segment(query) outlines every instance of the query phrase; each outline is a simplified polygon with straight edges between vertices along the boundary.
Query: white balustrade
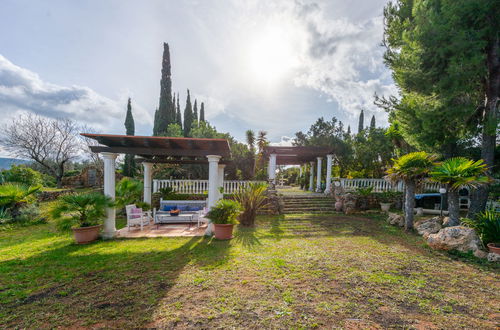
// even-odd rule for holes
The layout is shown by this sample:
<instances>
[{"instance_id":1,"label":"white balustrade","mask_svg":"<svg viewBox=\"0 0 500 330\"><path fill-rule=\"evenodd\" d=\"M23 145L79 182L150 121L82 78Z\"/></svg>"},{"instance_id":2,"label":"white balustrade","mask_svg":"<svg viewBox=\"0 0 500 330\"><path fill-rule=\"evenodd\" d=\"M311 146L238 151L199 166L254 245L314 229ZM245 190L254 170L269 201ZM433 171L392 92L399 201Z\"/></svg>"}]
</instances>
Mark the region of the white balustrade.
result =
<instances>
[{"instance_id":1,"label":"white balustrade","mask_svg":"<svg viewBox=\"0 0 500 330\"><path fill-rule=\"evenodd\" d=\"M153 192L158 192L160 189L169 187L173 189L174 192L182 194L207 194L208 190L208 180L153 180ZM236 180L232 181L224 181L224 193L229 194L234 193L242 189L252 183L266 183L263 181L238 181Z\"/></svg>"},{"instance_id":2,"label":"white balustrade","mask_svg":"<svg viewBox=\"0 0 500 330\"><path fill-rule=\"evenodd\" d=\"M339 179L344 190L349 191L356 191L357 189L364 188L373 187L373 192L382 192L386 191L403 192L404 190L404 183L402 182L394 183L394 184L383 179L362 178L356 179L348 179L343 178ZM423 191L439 191L440 185L439 183L430 182L426 182L423 187Z\"/></svg>"}]
</instances>

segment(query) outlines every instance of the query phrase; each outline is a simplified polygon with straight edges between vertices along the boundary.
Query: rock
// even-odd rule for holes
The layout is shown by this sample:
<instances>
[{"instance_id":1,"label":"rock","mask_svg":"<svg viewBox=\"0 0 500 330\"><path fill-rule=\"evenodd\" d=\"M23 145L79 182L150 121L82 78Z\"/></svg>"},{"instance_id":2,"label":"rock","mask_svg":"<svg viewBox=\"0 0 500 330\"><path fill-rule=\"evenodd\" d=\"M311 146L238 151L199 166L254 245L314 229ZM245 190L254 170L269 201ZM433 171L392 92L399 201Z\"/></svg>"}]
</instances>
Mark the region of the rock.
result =
<instances>
[{"instance_id":1,"label":"rock","mask_svg":"<svg viewBox=\"0 0 500 330\"><path fill-rule=\"evenodd\" d=\"M444 227L448 227L453 226L450 224L450 220L452 220L448 217L444 217L442 222L442 226Z\"/></svg>"},{"instance_id":2,"label":"rock","mask_svg":"<svg viewBox=\"0 0 500 330\"><path fill-rule=\"evenodd\" d=\"M500 260L500 254L494 253L488 253L487 256L487 260L491 262L499 262Z\"/></svg>"},{"instance_id":3,"label":"rock","mask_svg":"<svg viewBox=\"0 0 500 330\"><path fill-rule=\"evenodd\" d=\"M475 256L479 258L483 258L481 259L487 258L488 254L489 253L478 249L473 252L474 256Z\"/></svg>"},{"instance_id":4,"label":"rock","mask_svg":"<svg viewBox=\"0 0 500 330\"><path fill-rule=\"evenodd\" d=\"M416 207L416 215L419 216L423 216L424 214L423 208L422 207L418 207L417 209Z\"/></svg>"},{"instance_id":5,"label":"rock","mask_svg":"<svg viewBox=\"0 0 500 330\"><path fill-rule=\"evenodd\" d=\"M442 221L440 217L433 217L433 218L421 220L415 223L414 227L420 235L423 235L425 239L426 237L427 239L428 235L438 233L442 228L441 223Z\"/></svg>"},{"instance_id":6,"label":"rock","mask_svg":"<svg viewBox=\"0 0 500 330\"><path fill-rule=\"evenodd\" d=\"M357 200L355 195L351 193L348 193L343 196L343 210L345 214L350 214L355 212L356 210L356 202Z\"/></svg>"},{"instance_id":7,"label":"rock","mask_svg":"<svg viewBox=\"0 0 500 330\"><path fill-rule=\"evenodd\" d=\"M428 235L427 242L431 248L443 250L457 250L463 252L467 252L471 251L475 253L480 254L477 250L481 250L481 243L479 237L473 229L462 226L454 226L441 229L438 233Z\"/></svg>"},{"instance_id":8,"label":"rock","mask_svg":"<svg viewBox=\"0 0 500 330\"><path fill-rule=\"evenodd\" d=\"M397 225L401 227L403 227L405 223L405 221L404 216L394 213L389 213L388 216L388 220L389 224L393 225Z\"/></svg>"}]
</instances>

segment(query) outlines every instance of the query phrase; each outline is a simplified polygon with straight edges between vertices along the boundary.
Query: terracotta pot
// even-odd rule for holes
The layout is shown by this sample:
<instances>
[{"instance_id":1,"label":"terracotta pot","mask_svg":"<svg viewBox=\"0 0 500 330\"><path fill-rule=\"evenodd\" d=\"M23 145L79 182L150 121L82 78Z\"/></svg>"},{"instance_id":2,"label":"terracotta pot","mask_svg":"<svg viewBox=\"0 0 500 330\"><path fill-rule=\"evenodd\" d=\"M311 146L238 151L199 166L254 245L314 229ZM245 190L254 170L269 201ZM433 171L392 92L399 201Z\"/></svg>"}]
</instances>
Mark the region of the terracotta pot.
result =
<instances>
[{"instance_id":1,"label":"terracotta pot","mask_svg":"<svg viewBox=\"0 0 500 330\"><path fill-rule=\"evenodd\" d=\"M225 240L231 239L234 225L232 224L214 224L214 231L215 237L216 239Z\"/></svg>"},{"instance_id":2,"label":"terracotta pot","mask_svg":"<svg viewBox=\"0 0 500 330\"><path fill-rule=\"evenodd\" d=\"M335 207L336 211L340 211L338 212L342 211L343 205L342 201L338 201L335 203Z\"/></svg>"},{"instance_id":3,"label":"terracotta pot","mask_svg":"<svg viewBox=\"0 0 500 330\"><path fill-rule=\"evenodd\" d=\"M381 210L384 212L388 212L390 209L391 203L379 203L381 207Z\"/></svg>"},{"instance_id":4,"label":"terracotta pot","mask_svg":"<svg viewBox=\"0 0 500 330\"><path fill-rule=\"evenodd\" d=\"M86 244L96 240L99 236L100 231L102 226L101 225L97 225L95 226L76 228L72 228L74 235L75 240L77 244Z\"/></svg>"},{"instance_id":5,"label":"terracotta pot","mask_svg":"<svg viewBox=\"0 0 500 330\"><path fill-rule=\"evenodd\" d=\"M493 253L500 254L500 244L498 243L488 243L487 246L490 252Z\"/></svg>"}]
</instances>

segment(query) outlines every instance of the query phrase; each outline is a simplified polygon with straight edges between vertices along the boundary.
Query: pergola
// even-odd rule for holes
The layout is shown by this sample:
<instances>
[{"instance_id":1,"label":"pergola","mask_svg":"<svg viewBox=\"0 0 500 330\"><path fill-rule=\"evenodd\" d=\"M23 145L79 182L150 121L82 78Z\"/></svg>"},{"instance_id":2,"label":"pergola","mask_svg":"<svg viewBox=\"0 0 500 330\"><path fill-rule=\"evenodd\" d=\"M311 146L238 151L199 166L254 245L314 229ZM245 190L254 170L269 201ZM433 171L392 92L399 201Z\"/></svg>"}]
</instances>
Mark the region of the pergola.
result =
<instances>
[{"instance_id":1,"label":"pergola","mask_svg":"<svg viewBox=\"0 0 500 330\"><path fill-rule=\"evenodd\" d=\"M311 167L310 174L310 179L309 190L314 191L314 169L315 161L317 164L317 174L316 191L321 193L321 172L322 160L325 156L327 160L326 184L325 193L331 192L331 172L334 148L328 147L304 146L293 146L289 147L277 146L266 146L264 149L264 156L269 158L268 175L269 179L275 183L276 169L276 165L300 165L300 175L302 175L302 165L309 163Z\"/></svg>"},{"instance_id":2,"label":"pergola","mask_svg":"<svg viewBox=\"0 0 500 330\"><path fill-rule=\"evenodd\" d=\"M209 181L207 205L210 209L221 197L218 187L223 186L224 169L231 155L228 142L224 139L192 138L137 136L81 133L82 136L96 140L100 145L90 147L92 152L99 153L103 157L104 165L104 194L115 200L115 160L119 154L132 154L140 157L138 161L142 163L144 168L144 202L151 204L152 186L152 165L156 163L179 164L200 164L209 163ZM103 235L106 239L114 237L116 232L115 219L115 208L109 208L104 226ZM210 225L207 230L211 229Z\"/></svg>"}]
</instances>

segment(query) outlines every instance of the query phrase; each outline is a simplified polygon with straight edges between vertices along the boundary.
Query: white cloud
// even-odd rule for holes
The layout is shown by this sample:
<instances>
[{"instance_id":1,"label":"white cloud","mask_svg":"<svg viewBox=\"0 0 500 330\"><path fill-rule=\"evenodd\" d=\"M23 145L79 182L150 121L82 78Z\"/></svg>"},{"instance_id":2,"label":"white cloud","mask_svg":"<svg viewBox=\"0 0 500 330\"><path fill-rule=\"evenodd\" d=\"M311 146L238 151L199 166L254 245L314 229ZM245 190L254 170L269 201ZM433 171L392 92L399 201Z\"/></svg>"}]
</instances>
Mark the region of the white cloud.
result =
<instances>
[{"instance_id":1,"label":"white cloud","mask_svg":"<svg viewBox=\"0 0 500 330\"><path fill-rule=\"evenodd\" d=\"M107 129L118 120L123 121L126 99L119 102L112 100L97 93L88 87L76 86L61 86L44 81L35 73L12 63L0 54L0 113L5 119L20 112L32 112L49 118L70 118L83 124L87 124L100 129ZM134 106L134 111L143 122L151 123L151 115L138 106Z\"/></svg>"}]
</instances>

